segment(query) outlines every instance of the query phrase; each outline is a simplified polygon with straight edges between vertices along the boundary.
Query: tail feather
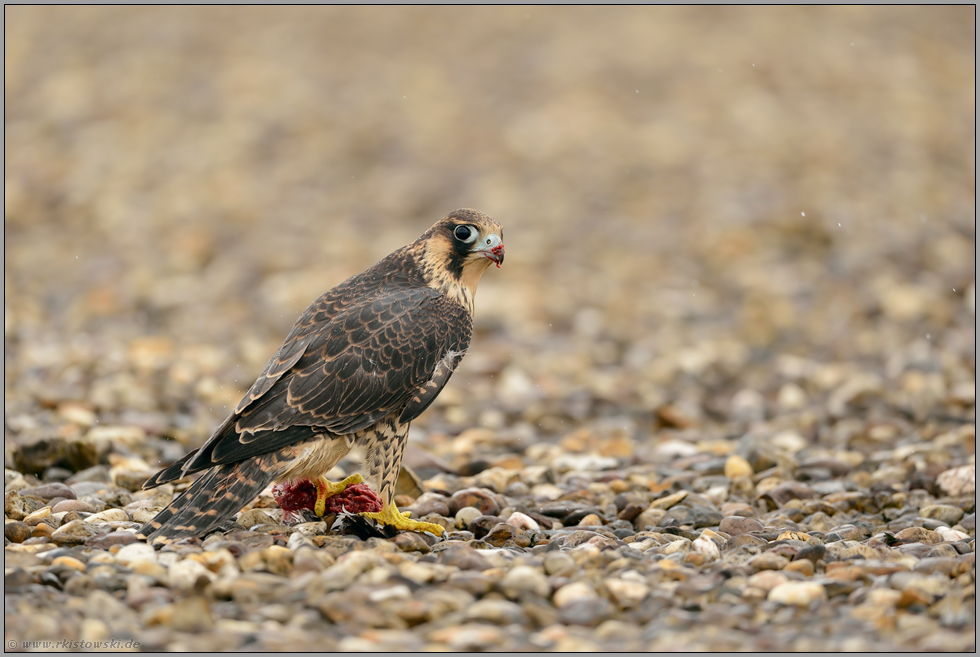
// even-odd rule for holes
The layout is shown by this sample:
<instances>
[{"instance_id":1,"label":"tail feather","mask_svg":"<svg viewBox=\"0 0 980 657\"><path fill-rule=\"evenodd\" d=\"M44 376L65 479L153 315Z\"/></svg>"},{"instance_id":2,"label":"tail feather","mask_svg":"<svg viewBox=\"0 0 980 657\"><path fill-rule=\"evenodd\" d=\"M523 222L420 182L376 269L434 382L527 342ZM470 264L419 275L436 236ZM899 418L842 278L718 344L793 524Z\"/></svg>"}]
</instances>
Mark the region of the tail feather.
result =
<instances>
[{"instance_id":1,"label":"tail feather","mask_svg":"<svg viewBox=\"0 0 980 657\"><path fill-rule=\"evenodd\" d=\"M260 493L279 474L278 461L275 452L253 458L242 462L214 467L196 481L182 494L140 529L140 533L151 540L157 537L173 539L191 536L202 536L216 529Z\"/></svg>"},{"instance_id":2,"label":"tail feather","mask_svg":"<svg viewBox=\"0 0 980 657\"><path fill-rule=\"evenodd\" d=\"M197 454L197 450L193 450L177 461L166 468L159 471L144 483L142 487L145 490L153 488L158 486L184 477L183 469L184 465L192 459Z\"/></svg>"}]
</instances>

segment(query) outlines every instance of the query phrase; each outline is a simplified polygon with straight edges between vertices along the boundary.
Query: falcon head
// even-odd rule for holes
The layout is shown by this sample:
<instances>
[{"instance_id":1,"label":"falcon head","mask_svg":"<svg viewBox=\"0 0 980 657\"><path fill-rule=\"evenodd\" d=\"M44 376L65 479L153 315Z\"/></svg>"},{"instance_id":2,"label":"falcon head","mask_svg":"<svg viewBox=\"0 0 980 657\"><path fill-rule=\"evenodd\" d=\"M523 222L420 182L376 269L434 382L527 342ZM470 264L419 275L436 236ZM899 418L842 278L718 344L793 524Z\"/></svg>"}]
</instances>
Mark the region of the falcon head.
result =
<instances>
[{"instance_id":1,"label":"falcon head","mask_svg":"<svg viewBox=\"0 0 980 657\"><path fill-rule=\"evenodd\" d=\"M491 262L499 266L504 262L504 228L482 212L464 209L453 212L438 221L418 239L416 246L422 249L420 264L431 286L455 296L472 311L476 285Z\"/></svg>"},{"instance_id":2,"label":"falcon head","mask_svg":"<svg viewBox=\"0 0 980 657\"><path fill-rule=\"evenodd\" d=\"M436 279L447 278L456 284L461 285L473 294L482 273L493 263L500 267L504 259L505 249L502 238L503 234L502 226L487 215L472 209L460 209L451 213L431 227L419 240L424 243L425 252L423 259L425 269Z\"/></svg>"}]
</instances>

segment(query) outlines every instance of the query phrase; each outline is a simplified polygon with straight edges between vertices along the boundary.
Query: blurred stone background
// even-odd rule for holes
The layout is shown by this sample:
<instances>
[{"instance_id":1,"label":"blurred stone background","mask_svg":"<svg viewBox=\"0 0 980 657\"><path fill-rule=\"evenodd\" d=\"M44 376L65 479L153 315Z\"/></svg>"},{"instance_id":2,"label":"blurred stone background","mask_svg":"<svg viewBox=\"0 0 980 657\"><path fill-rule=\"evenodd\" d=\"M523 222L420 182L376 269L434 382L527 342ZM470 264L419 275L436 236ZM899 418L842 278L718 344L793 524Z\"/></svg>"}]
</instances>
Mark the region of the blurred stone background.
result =
<instances>
[{"instance_id":1,"label":"blurred stone background","mask_svg":"<svg viewBox=\"0 0 980 657\"><path fill-rule=\"evenodd\" d=\"M5 7L5 442L8 467L16 444L99 436L141 453L153 466L201 443L248 387L301 311L321 293L412 239L455 207L479 208L504 224L508 261L485 276L477 299L477 332L470 354L436 407L420 419L412 438L432 451L462 458L475 440L505 456L540 441L562 441L563 448L642 460L666 440L695 443L791 427L808 441L871 453L875 440L975 422L975 7L738 8L588 7L397 8L359 7L222 8ZM466 429L470 440L450 451L447 440ZM13 464L39 475L50 462ZM61 462L53 478L87 464Z\"/></svg>"}]
</instances>

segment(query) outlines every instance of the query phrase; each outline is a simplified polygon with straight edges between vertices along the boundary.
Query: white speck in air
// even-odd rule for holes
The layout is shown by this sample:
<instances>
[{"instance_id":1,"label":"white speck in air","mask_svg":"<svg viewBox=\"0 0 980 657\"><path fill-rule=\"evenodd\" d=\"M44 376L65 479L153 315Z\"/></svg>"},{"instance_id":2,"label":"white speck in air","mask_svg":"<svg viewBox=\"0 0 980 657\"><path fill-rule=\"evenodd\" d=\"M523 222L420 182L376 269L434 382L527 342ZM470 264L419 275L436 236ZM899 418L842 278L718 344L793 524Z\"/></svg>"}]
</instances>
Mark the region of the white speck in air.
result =
<instances>
[{"instance_id":1,"label":"white speck in air","mask_svg":"<svg viewBox=\"0 0 980 657\"><path fill-rule=\"evenodd\" d=\"M805 212L801 212L801 216L805 217Z\"/></svg>"},{"instance_id":2,"label":"white speck in air","mask_svg":"<svg viewBox=\"0 0 980 657\"><path fill-rule=\"evenodd\" d=\"M838 221L838 226L841 227L841 223L839 222Z\"/></svg>"},{"instance_id":3,"label":"white speck in air","mask_svg":"<svg viewBox=\"0 0 980 657\"><path fill-rule=\"evenodd\" d=\"M930 340L932 335L927 333L925 337L926 337L927 340Z\"/></svg>"}]
</instances>

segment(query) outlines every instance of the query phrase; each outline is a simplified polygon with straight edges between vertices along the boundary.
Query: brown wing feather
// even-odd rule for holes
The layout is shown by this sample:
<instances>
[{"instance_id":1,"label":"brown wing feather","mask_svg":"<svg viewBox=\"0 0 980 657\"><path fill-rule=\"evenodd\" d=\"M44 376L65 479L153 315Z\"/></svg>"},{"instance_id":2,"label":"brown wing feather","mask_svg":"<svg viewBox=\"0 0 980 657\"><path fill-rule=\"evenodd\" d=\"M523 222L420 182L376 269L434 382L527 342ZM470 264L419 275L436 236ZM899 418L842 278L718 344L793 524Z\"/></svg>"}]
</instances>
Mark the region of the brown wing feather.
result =
<instances>
[{"instance_id":1,"label":"brown wing feather","mask_svg":"<svg viewBox=\"0 0 980 657\"><path fill-rule=\"evenodd\" d=\"M314 437L314 431L348 435L369 427L386 415L404 406L434 374L446 351L465 352L471 335L471 317L466 309L425 285L407 256L391 263L397 252L363 274L356 276L322 296L302 315L279 350L232 414L181 471L187 474L219 464L228 464ZM449 378L442 378L430 401Z\"/></svg>"}]
</instances>

